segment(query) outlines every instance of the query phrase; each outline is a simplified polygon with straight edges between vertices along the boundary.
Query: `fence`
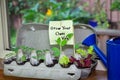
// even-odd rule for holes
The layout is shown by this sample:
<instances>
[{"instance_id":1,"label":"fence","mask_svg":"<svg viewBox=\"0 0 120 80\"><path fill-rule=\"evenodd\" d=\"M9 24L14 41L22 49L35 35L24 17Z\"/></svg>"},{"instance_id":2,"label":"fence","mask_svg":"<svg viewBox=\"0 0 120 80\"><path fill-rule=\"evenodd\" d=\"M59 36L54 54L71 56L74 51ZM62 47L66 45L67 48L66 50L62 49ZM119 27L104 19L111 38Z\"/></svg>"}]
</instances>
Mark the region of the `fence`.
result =
<instances>
[{"instance_id":1,"label":"fence","mask_svg":"<svg viewBox=\"0 0 120 80\"><path fill-rule=\"evenodd\" d=\"M112 22L116 22L120 21L120 12L118 11L111 11L110 8L111 5L114 0L100 0L101 5L105 5L103 7L107 13L108 19ZM90 12L92 12L94 7L95 7L95 4L96 0L83 0L82 2L86 3L86 1L89 5L86 9Z\"/></svg>"}]
</instances>

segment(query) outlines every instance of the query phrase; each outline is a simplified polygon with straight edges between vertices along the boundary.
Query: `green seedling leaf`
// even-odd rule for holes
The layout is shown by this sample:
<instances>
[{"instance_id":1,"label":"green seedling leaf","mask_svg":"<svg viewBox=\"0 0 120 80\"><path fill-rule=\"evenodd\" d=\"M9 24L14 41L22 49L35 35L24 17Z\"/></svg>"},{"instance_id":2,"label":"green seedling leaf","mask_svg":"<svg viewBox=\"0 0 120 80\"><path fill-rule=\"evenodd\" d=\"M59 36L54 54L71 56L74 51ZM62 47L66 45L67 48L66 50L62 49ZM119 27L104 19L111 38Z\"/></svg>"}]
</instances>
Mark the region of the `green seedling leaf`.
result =
<instances>
[{"instance_id":1,"label":"green seedling leaf","mask_svg":"<svg viewBox=\"0 0 120 80\"><path fill-rule=\"evenodd\" d=\"M81 53L81 49L77 49L76 51L79 55Z\"/></svg>"},{"instance_id":2,"label":"green seedling leaf","mask_svg":"<svg viewBox=\"0 0 120 80\"><path fill-rule=\"evenodd\" d=\"M67 40L64 40L61 42L61 46L65 46L67 44Z\"/></svg>"},{"instance_id":3,"label":"green seedling leaf","mask_svg":"<svg viewBox=\"0 0 120 80\"><path fill-rule=\"evenodd\" d=\"M68 33L66 37L69 39L66 39L61 40L60 36L56 41L57 43L60 47L60 51L62 51L62 47L65 46L70 38L72 38L73 34L74 33L70 33L69 35Z\"/></svg>"},{"instance_id":4,"label":"green seedling leaf","mask_svg":"<svg viewBox=\"0 0 120 80\"><path fill-rule=\"evenodd\" d=\"M37 59L38 59L37 56L32 56L32 58Z\"/></svg>"},{"instance_id":5,"label":"green seedling leaf","mask_svg":"<svg viewBox=\"0 0 120 80\"><path fill-rule=\"evenodd\" d=\"M45 53L47 51L49 51L49 49L45 49Z\"/></svg>"},{"instance_id":6,"label":"green seedling leaf","mask_svg":"<svg viewBox=\"0 0 120 80\"><path fill-rule=\"evenodd\" d=\"M43 52L40 50L38 50L36 51L37 55L39 55Z\"/></svg>"},{"instance_id":7,"label":"green seedling leaf","mask_svg":"<svg viewBox=\"0 0 120 80\"><path fill-rule=\"evenodd\" d=\"M41 60L45 60L45 56L43 54L40 58Z\"/></svg>"},{"instance_id":8,"label":"green seedling leaf","mask_svg":"<svg viewBox=\"0 0 120 80\"><path fill-rule=\"evenodd\" d=\"M75 44L75 49L78 49L80 47L79 44Z\"/></svg>"},{"instance_id":9,"label":"green seedling leaf","mask_svg":"<svg viewBox=\"0 0 120 80\"><path fill-rule=\"evenodd\" d=\"M69 39L68 40L72 38L73 37L73 33L70 33L65 36Z\"/></svg>"},{"instance_id":10,"label":"green seedling leaf","mask_svg":"<svg viewBox=\"0 0 120 80\"><path fill-rule=\"evenodd\" d=\"M10 49L15 52L16 53L17 53L19 48L15 47L15 48Z\"/></svg>"},{"instance_id":11,"label":"green seedling leaf","mask_svg":"<svg viewBox=\"0 0 120 80\"><path fill-rule=\"evenodd\" d=\"M68 58L65 54L64 57L63 55L61 59L60 57L59 63L62 65L66 65L70 62L69 57Z\"/></svg>"},{"instance_id":12,"label":"green seedling leaf","mask_svg":"<svg viewBox=\"0 0 120 80\"><path fill-rule=\"evenodd\" d=\"M81 48L79 47L82 46L82 43L80 42L75 44L75 49Z\"/></svg>"},{"instance_id":13,"label":"green seedling leaf","mask_svg":"<svg viewBox=\"0 0 120 80\"><path fill-rule=\"evenodd\" d=\"M45 55L43 51L39 50L41 52L39 53L38 54L38 60L45 60Z\"/></svg>"},{"instance_id":14,"label":"green seedling leaf","mask_svg":"<svg viewBox=\"0 0 120 80\"><path fill-rule=\"evenodd\" d=\"M44 53L47 51L49 51L49 49L45 49L41 51Z\"/></svg>"},{"instance_id":15,"label":"green seedling leaf","mask_svg":"<svg viewBox=\"0 0 120 80\"><path fill-rule=\"evenodd\" d=\"M34 48L29 48L30 51L35 50Z\"/></svg>"},{"instance_id":16,"label":"green seedling leaf","mask_svg":"<svg viewBox=\"0 0 120 80\"><path fill-rule=\"evenodd\" d=\"M87 55L86 51L82 49L77 49L76 52L81 55L81 56L86 57Z\"/></svg>"},{"instance_id":17,"label":"green seedling leaf","mask_svg":"<svg viewBox=\"0 0 120 80\"><path fill-rule=\"evenodd\" d=\"M59 48L55 47L53 47L52 50L54 54L52 54L56 57L59 57L60 56L60 52Z\"/></svg>"},{"instance_id":18,"label":"green seedling leaf","mask_svg":"<svg viewBox=\"0 0 120 80\"><path fill-rule=\"evenodd\" d=\"M24 54L21 59L22 61L26 61L26 56Z\"/></svg>"},{"instance_id":19,"label":"green seedling leaf","mask_svg":"<svg viewBox=\"0 0 120 80\"><path fill-rule=\"evenodd\" d=\"M20 46L20 49L24 50L22 51L25 52L29 51L29 48L26 46Z\"/></svg>"},{"instance_id":20,"label":"green seedling leaf","mask_svg":"<svg viewBox=\"0 0 120 80\"><path fill-rule=\"evenodd\" d=\"M88 49L88 54L93 54L93 46L90 46Z\"/></svg>"},{"instance_id":21,"label":"green seedling leaf","mask_svg":"<svg viewBox=\"0 0 120 80\"><path fill-rule=\"evenodd\" d=\"M25 46L20 46L21 49L25 49L27 47Z\"/></svg>"},{"instance_id":22,"label":"green seedling leaf","mask_svg":"<svg viewBox=\"0 0 120 80\"><path fill-rule=\"evenodd\" d=\"M10 58L16 56L16 53L10 53L5 55L6 58Z\"/></svg>"},{"instance_id":23,"label":"green seedling leaf","mask_svg":"<svg viewBox=\"0 0 120 80\"><path fill-rule=\"evenodd\" d=\"M60 46L61 42L61 38L60 37L56 40L57 44L59 44Z\"/></svg>"}]
</instances>

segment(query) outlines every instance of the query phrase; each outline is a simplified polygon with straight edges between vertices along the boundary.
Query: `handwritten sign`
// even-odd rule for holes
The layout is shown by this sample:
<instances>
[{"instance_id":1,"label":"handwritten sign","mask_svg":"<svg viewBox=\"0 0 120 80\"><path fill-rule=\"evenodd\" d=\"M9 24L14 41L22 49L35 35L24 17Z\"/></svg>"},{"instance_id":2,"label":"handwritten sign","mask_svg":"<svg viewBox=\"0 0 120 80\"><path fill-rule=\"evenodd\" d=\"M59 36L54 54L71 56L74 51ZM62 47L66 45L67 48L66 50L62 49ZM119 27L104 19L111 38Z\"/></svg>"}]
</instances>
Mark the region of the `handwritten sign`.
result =
<instances>
[{"instance_id":1,"label":"handwritten sign","mask_svg":"<svg viewBox=\"0 0 120 80\"><path fill-rule=\"evenodd\" d=\"M73 35L71 39L69 40L68 40L67 44L69 45L73 45L74 43L74 31L73 24L72 20L65 20L63 21L50 21L49 26L49 32L50 44L53 45L57 44L56 41L58 38L65 39L67 39L66 35L72 33L73 33Z\"/></svg>"}]
</instances>

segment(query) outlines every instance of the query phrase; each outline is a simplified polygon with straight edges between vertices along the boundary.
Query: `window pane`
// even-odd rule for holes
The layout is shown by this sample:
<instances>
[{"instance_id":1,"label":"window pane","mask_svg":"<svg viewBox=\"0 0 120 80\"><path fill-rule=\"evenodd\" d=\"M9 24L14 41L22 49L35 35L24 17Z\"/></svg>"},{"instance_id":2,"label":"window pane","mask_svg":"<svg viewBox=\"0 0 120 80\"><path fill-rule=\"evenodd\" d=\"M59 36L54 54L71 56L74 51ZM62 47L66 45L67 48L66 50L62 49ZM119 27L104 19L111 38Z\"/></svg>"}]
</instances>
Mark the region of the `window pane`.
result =
<instances>
[{"instance_id":1,"label":"window pane","mask_svg":"<svg viewBox=\"0 0 120 80\"><path fill-rule=\"evenodd\" d=\"M10 30L11 34L10 36L11 47L14 47L16 43L16 32L19 27L21 27L21 24L24 23L40 23L47 24L50 22L48 21L55 20L53 21L60 20L68 20L70 19L74 21L74 23L87 23L90 18L91 18L90 13L84 10L84 7L79 4L81 0L8 0L8 8L9 14Z\"/></svg>"},{"instance_id":2,"label":"window pane","mask_svg":"<svg viewBox=\"0 0 120 80\"><path fill-rule=\"evenodd\" d=\"M97 25L97 27L99 27L103 29L110 28L114 29L118 29L119 28L118 19L119 17L114 18L118 20L115 22L112 21L113 17L113 13L115 14L115 12L113 12L110 9L110 0L8 0L8 13L9 15L10 31L11 32L10 37L11 47L14 47L16 44L16 31L22 26L22 22L23 24L28 23L39 23L48 24L50 20L51 21L66 20L70 19L73 20L74 24L79 23L83 23L92 25L93 27ZM120 16L117 11L116 15ZM108 23L110 22L111 24ZM111 14L112 16L110 16Z\"/></svg>"}]
</instances>

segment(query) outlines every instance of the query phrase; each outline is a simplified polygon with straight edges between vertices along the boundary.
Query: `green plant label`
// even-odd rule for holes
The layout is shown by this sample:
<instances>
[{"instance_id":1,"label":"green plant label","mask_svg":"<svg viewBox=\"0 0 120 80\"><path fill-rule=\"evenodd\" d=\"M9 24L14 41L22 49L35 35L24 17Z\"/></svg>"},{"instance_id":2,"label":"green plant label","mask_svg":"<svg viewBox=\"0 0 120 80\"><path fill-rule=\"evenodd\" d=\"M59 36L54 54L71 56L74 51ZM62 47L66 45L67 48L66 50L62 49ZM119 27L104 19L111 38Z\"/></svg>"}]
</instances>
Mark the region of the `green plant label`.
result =
<instances>
[{"instance_id":1,"label":"green plant label","mask_svg":"<svg viewBox=\"0 0 120 80\"><path fill-rule=\"evenodd\" d=\"M56 41L59 37L61 40L67 40L67 42L68 40L67 45L74 45L74 31L73 24L72 20L65 20L61 21L50 21L49 26L49 32L50 44L52 45L56 45L57 44ZM70 39L69 41L69 37L67 35L69 34L73 34L73 35Z\"/></svg>"}]
</instances>

